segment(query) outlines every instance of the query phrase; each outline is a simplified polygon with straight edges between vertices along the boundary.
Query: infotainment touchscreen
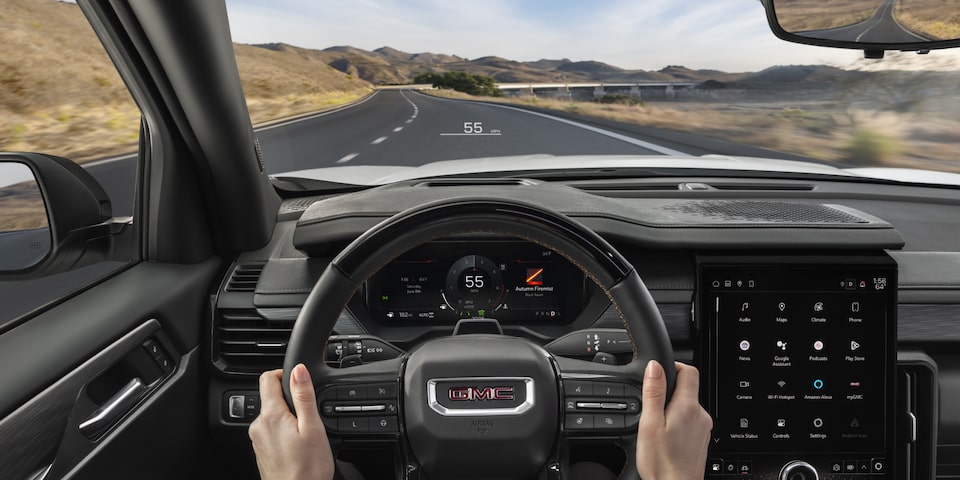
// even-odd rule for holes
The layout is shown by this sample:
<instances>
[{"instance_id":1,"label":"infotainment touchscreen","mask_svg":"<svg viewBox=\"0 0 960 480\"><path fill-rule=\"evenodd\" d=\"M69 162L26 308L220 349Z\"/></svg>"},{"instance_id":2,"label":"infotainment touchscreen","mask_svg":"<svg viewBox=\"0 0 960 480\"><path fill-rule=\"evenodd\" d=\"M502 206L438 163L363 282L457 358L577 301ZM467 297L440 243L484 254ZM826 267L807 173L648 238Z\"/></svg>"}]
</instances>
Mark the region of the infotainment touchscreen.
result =
<instances>
[{"instance_id":1,"label":"infotainment touchscreen","mask_svg":"<svg viewBox=\"0 0 960 480\"><path fill-rule=\"evenodd\" d=\"M850 474L864 475L856 478L892 478L894 418L896 267L888 257L804 259L803 263L788 263L775 259L699 259L698 298L696 309L700 341L698 356L704 378L703 401L714 419L707 475L753 475L757 478L811 479Z\"/></svg>"}]
</instances>

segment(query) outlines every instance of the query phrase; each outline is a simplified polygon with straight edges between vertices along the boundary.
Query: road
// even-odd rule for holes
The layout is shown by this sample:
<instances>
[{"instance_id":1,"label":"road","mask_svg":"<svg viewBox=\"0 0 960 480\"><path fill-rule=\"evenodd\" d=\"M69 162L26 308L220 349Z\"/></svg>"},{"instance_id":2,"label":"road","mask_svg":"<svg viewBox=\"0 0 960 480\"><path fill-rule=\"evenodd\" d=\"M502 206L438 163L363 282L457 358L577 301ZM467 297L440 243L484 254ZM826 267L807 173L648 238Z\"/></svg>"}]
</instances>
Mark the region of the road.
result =
<instances>
[{"instance_id":1,"label":"road","mask_svg":"<svg viewBox=\"0 0 960 480\"><path fill-rule=\"evenodd\" d=\"M699 155L709 153L752 156L769 156L774 153L747 146L728 143L688 134L659 132L645 127L616 128L582 120L508 106L439 98L407 90L381 90L362 102L340 109L257 129L268 174L339 165L392 165L415 166L437 161L528 154L577 155L581 154L658 155ZM136 160L133 155L88 164L88 170L105 187L113 202L115 216L128 216L132 213Z\"/></svg>"},{"instance_id":2,"label":"road","mask_svg":"<svg viewBox=\"0 0 960 480\"><path fill-rule=\"evenodd\" d=\"M893 14L895 4L897 0L886 0L869 19L856 24L838 28L801 32L797 35L831 40L870 43L913 43L921 41L928 41L928 39L913 33L902 26L895 18Z\"/></svg>"}]
</instances>

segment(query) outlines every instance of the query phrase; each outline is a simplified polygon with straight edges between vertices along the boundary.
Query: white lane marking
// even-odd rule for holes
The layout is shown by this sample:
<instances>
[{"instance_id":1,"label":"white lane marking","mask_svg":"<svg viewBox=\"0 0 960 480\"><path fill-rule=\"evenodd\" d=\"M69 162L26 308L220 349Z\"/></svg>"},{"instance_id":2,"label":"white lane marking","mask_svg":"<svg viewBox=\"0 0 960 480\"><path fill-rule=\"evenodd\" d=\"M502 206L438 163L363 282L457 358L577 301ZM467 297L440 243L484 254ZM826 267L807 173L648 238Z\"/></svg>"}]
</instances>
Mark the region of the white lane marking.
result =
<instances>
[{"instance_id":1,"label":"white lane marking","mask_svg":"<svg viewBox=\"0 0 960 480\"><path fill-rule=\"evenodd\" d=\"M350 161L355 158L360 154L356 153L351 153L336 161L336 163L345 163Z\"/></svg>"},{"instance_id":2,"label":"white lane marking","mask_svg":"<svg viewBox=\"0 0 960 480\"><path fill-rule=\"evenodd\" d=\"M493 107L507 109L545 118L589 131L612 138L637 146L666 155L677 156L690 156L689 154L631 137L581 123L542 113L504 105L484 102L471 102ZM464 100L449 99L440 97L435 97L440 100L457 101L466 101Z\"/></svg>"},{"instance_id":3,"label":"white lane marking","mask_svg":"<svg viewBox=\"0 0 960 480\"><path fill-rule=\"evenodd\" d=\"M395 127L397 128L393 129L393 132L398 132L402 131L404 127L400 126L401 127Z\"/></svg>"},{"instance_id":4,"label":"white lane marking","mask_svg":"<svg viewBox=\"0 0 960 480\"><path fill-rule=\"evenodd\" d=\"M301 118L295 119L290 121L259 128L255 130L257 132L264 131L301 122L316 118L334 114L363 104L370 100L379 94L381 90L378 90L363 100L332 110Z\"/></svg>"},{"instance_id":5,"label":"white lane marking","mask_svg":"<svg viewBox=\"0 0 960 480\"><path fill-rule=\"evenodd\" d=\"M408 124L412 123L413 121L412 117L411 119L409 119L405 122Z\"/></svg>"},{"instance_id":6,"label":"white lane marking","mask_svg":"<svg viewBox=\"0 0 960 480\"><path fill-rule=\"evenodd\" d=\"M387 139L389 137L385 136L382 136L371 142L371 144L376 145L381 143Z\"/></svg>"}]
</instances>

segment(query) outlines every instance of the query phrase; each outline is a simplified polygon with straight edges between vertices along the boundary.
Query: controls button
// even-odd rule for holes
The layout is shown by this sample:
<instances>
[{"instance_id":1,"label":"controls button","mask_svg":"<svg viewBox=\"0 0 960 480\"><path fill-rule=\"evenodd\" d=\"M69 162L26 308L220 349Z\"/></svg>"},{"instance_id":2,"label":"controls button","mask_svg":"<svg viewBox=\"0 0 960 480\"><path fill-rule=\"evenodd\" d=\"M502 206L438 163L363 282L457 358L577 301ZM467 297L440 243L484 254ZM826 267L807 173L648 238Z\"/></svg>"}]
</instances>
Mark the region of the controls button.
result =
<instances>
[{"instance_id":1,"label":"controls button","mask_svg":"<svg viewBox=\"0 0 960 480\"><path fill-rule=\"evenodd\" d=\"M707 463L707 467L706 469L708 474L723 474L723 460L718 458L713 459L708 459Z\"/></svg>"},{"instance_id":2,"label":"controls button","mask_svg":"<svg viewBox=\"0 0 960 480\"><path fill-rule=\"evenodd\" d=\"M627 411L631 413L635 413L640 411L640 402L636 400L631 399L626 402L627 404Z\"/></svg>"},{"instance_id":3,"label":"controls button","mask_svg":"<svg viewBox=\"0 0 960 480\"><path fill-rule=\"evenodd\" d=\"M354 385L350 386L337 386L337 400L361 400L366 398L366 385Z\"/></svg>"},{"instance_id":4,"label":"controls button","mask_svg":"<svg viewBox=\"0 0 960 480\"><path fill-rule=\"evenodd\" d=\"M397 402L393 401L387 401L383 403L385 408L385 413L389 415L395 415L398 413L398 409Z\"/></svg>"},{"instance_id":5,"label":"controls button","mask_svg":"<svg viewBox=\"0 0 960 480\"><path fill-rule=\"evenodd\" d=\"M627 404L618 402L603 402L600 406L601 409L608 410L627 410Z\"/></svg>"},{"instance_id":6,"label":"controls button","mask_svg":"<svg viewBox=\"0 0 960 480\"><path fill-rule=\"evenodd\" d=\"M623 384L611 383L598 383L594 385L594 396L611 397L622 397L624 394L624 388Z\"/></svg>"},{"instance_id":7,"label":"controls button","mask_svg":"<svg viewBox=\"0 0 960 480\"><path fill-rule=\"evenodd\" d=\"M577 409L598 409L602 408L602 404L599 402L576 402Z\"/></svg>"},{"instance_id":8,"label":"controls button","mask_svg":"<svg viewBox=\"0 0 960 480\"><path fill-rule=\"evenodd\" d=\"M397 384L375 384L368 386L368 390L367 399L373 399L390 398L397 399Z\"/></svg>"},{"instance_id":9,"label":"controls button","mask_svg":"<svg viewBox=\"0 0 960 480\"><path fill-rule=\"evenodd\" d=\"M386 408L386 406L381 404L382 405L365 405L361 406L361 411L364 412L384 412Z\"/></svg>"},{"instance_id":10,"label":"controls button","mask_svg":"<svg viewBox=\"0 0 960 480\"><path fill-rule=\"evenodd\" d=\"M251 395L246 395L244 404L245 414L245 419L253 419L259 414L260 406L260 400L259 395L255 394Z\"/></svg>"},{"instance_id":11,"label":"controls button","mask_svg":"<svg viewBox=\"0 0 960 480\"><path fill-rule=\"evenodd\" d=\"M352 417L348 418L342 418L338 419L338 429L340 432L353 433L366 433L369 429L368 418L361 418Z\"/></svg>"},{"instance_id":12,"label":"controls button","mask_svg":"<svg viewBox=\"0 0 960 480\"><path fill-rule=\"evenodd\" d=\"M335 432L339 431L338 424L338 419L329 417L321 417L323 423L325 427L328 432Z\"/></svg>"},{"instance_id":13,"label":"controls button","mask_svg":"<svg viewBox=\"0 0 960 480\"><path fill-rule=\"evenodd\" d=\"M739 461L738 463L737 472L742 475L750 475L752 472L752 461Z\"/></svg>"},{"instance_id":14,"label":"controls button","mask_svg":"<svg viewBox=\"0 0 960 480\"><path fill-rule=\"evenodd\" d=\"M736 461L725 461L723 465L723 469L725 474L736 474L738 466Z\"/></svg>"},{"instance_id":15,"label":"controls button","mask_svg":"<svg viewBox=\"0 0 960 480\"><path fill-rule=\"evenodd\" d=\"M592 396L594 393L593 389L594 385L590 382L565 380L563 383L565 394L569 395Z\"/></svg>"},{"instance_id":16,"label":"controls button","mask_svg":"<svg viewBox=\"0 0 960 480\"><path fill-rule=\"evenodd\" d=\"M852 474L857 472L858 466L858 462L854 460L843 460L843 473Z\"/></svg>"},{"instance_id":17,"label":"controls button","mask_svg":"<svg viewBox=\"0 0 960 480\"><path fill-rule=\"evenodd\" d=\"M371 417L369 420L369 431L377 433L394 433L398 432L397 420L396 417Z\"/></svg>"},{"instance_id":18,"label":"controls button","mask_svg":"<svg viewBox=\"0 0 960 480\"><path fill-rule=\"evenodd\" d=\"M318 399L322 401L323 400L335 400L337 397L337 391L335 387L329 387L319 392Z\"/></svg>"},{"instance_id":19,"label":"controls button","mask_svg":"<svg viewBox=\"0 0 960 480\"><path fill-rule=\"evenodd\" d=\"M568 412L573 412L577 410L577 402L573 400L567 400L565 403L565 410Z\"/></svg>"},{"instance_id":20,"label":"controls button","mask_svg":"<svg viewBox=\"0 0 960 480\"><path fill-rule=\"evenodd\" d=\"M322 412L322 415L326 415L328 416L333 414L334 412L334 405L331 403L327 402L323 404L321 412Z\"/></svg>"},{"instance_id":21,"label":"controls button","mask_svg":"<svg viewBox=\"0 0 960 480\"><path fill-rule=\"evenodd\" d=\"M567 414L565 420L565 428L572 431L577 430L592 430L594 427L594 417L590 414Z\"/></svg>"},{"instance_id":22,"label":"controls button","mask_svg":"<svg viewBox=\"0 0 960 480\"><path fill-rule=\"evenodd\" d=\"M349 355L342 358L339 363L339 368L346 368L356 366L363 364L362 359L360 355Z\"/></svg>"},{"instance_id":23,"label":"controls button","mask_svg":"<svg viewBox=\"0 0 960 480\"><path fill-rule=\"evenodd\" d=\"M813 420L813 426L817 428L822 428L824 424L824 422L822 418L818 417Z\"/></svg>"},{"instance_id":24,"label":"controls button","mask_svg":"<svg viewBox=\"0 0 960 480\"><path fill-rule=\"evenodd\" d=\"M358 405L339 405L333 408L336 413L353 413L362 411L362 407Z\"/></svg>"},{"instance_id":25,"label":"controls button","mask_svg":"<svg viewBox=\"0 0 960 480\"><path fill-rule=\"evenodd\" d=\"M623 415L615 414L596 414L594 417L594 429L611 430L625 430L625 420Z\"/></svg>"},{"instance_id":26,"label":"controls button","mask_svg":"<svg viewBox=\"0 0 960 480\"><path fill-rule=\"evenodd\" d=\"M600 363L612 365L617 365L616 357L613 354L605 352L597 352L594 357L592 361L595 363Z\"/></svg>"},{"instance_id":27,"label":"controls button","mask_svg":"<svg viewBox=\"0 0 960 480\"><path fill-rule=\"evenodd\" d=\"M155 339L149 339L142 344L144 349L151 355L149 356L156 358L162 351L159 345Z\"/></svg>"},{"instance_id":28,"label":"controls button","mask_svg":"<svg viewBox=\"0 0 960 480\"><path fill-rule=\"evenodd\" d=\"M870 461L858 461L858 473L864 474L868 474L871 473L871 466L872 462Z\"/></svg>"},{"instance_id":29,"label":"controls button","mask_svg":"<svg viewBox=\"0 0 960 480\"><path fill-rule=\"evenodd\" d=\"M162 353L155 359L157 363L161 368L164 373L168 373L172 371L173 365L170 359Z\"/></svg>"},{"instance_id":30,"label":"controls button","mask_svg":"<svg viewBox=\"0 0 960 480\"><path fill-rule=\"evenodd\" d=\"M228 402L228 411L230 417L236 419L240 419L244 418L244 411L245 395L234 395L229 397Z\"/></svg>"},{"instance_id":31,"label":"controls button","mask_svg":"<svg viewBox=\"0 0 960 480\"><path fill-rule=\"evenodd\" d=\"M871 461L871 473L885 473L886 469L886 463L884 458L873 458Z\"/></svg>"},{"instance_id":32,"label":"controls button","mask_svg":"<svg viewBox=\"0 0 960 480\"><path fill-rule=\"evenodd\" d=\"M327 361L339 363L340 359L344 356L343 342L338 341L332 342L327 345Z\"/></svg>"},{"instance_id":33,"label":"controls button","mask_svg":"<svg viewBox=\"0 0 960 480\"><path fill-rule=\"evenodd\" d=\"M831 460L828 465L828 469L830 473L838 474L843 473L843 461L839 460Z\"/></svg>"}]
</instances>

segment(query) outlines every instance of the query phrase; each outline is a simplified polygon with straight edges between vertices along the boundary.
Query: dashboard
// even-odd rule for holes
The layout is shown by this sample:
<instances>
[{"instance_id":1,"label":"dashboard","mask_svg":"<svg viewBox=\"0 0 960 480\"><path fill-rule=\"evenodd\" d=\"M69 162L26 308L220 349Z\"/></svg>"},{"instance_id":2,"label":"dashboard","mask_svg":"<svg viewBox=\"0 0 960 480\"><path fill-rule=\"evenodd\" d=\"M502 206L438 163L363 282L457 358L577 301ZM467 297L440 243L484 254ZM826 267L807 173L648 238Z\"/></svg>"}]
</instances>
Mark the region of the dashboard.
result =
<instances>
[{"instance_id":1,"label":"dashboard","mask_svg":"<svg viewBox=\"0 0 960 480\"><path fill-rule=\"evenodd\" d=\"M702 374L701 402L715 419L706 474L713 479L929 479L935 464L939 424L937 350L922 346L960 336L952 322L960 281L953 266L960 265L960 254L950 249L960 226L953 207L921 189L811 182L809 188L772 181L770 191L751 190L747 180L737 179L714 191L703 193L656 190L661 187L606 182L529 182L520 187L465 184L452 189L411 182L350 194L290 201L281 210L272 245L260 251L243 254L225 276L211 325L211 359L221 377L212 390L224 429L244 424L225 413L230 396L255 394L255 373L282 361L284 339L317 278L331 258L357 236L395 211L440 198L461 195L507 196L553 207L604 236L636 267L659 308L678 359L698 366ZM548 248L522 240L477 234L440 239L415 248L386 264L360 288L338 320L328 351L328 364L345 367L402 356L432 338L450 336L460 321L493 320L504 334L526 338L558 356L615 363L626 363L632 354L620 319L601 290L577 267ZM590 449L593 442L622 440L618 433L587 436L571 449ZM230 283L252 271L256 281L246 292L231 291ZM699 181L721 186L718 179L688 178L676 183ZM935 228L923 223L924 218L942 219Z\"/></svg>"}]
</instances>

